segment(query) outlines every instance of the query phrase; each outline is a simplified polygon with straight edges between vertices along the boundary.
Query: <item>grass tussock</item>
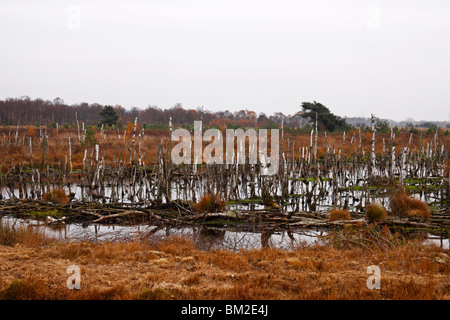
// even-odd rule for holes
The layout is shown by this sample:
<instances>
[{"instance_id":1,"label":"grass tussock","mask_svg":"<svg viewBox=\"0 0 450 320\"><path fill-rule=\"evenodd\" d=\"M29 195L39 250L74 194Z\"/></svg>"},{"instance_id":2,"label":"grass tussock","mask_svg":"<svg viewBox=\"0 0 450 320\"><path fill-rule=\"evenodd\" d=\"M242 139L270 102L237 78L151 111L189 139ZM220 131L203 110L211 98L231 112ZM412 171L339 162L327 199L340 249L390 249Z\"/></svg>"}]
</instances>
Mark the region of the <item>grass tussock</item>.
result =
<instances>
[{"instance_id":1,"label":"grass tussock","mask_svg":"<svg viewBox=\"0 0 450 320\"><path fill-rule=\"evenodd\" d=\"M383 205L380 204L375 202L375 203L370 204L365 208L367 220L371 223L381 222L386 220L387 216L387 212Z\"/></svg>"},{"instance_id":2,"label":"grass tussock","mask_svg":"<svg viewBox=\"0 0 450 320\"><path fill-rule=\"evenodd\" d=\"M330 211L328 220L331 221L346 220L350 220L351 218L349 210L345 209L334 209Z\"/></svg>"},{"instance_id":3,"label":"grass tussock","mask_svg":"<svg viewBox=\"0 0 450 320\"><path fill-rule=\"evenodd\" d=\"M193 206L195 211L199 213L213 213L222 212L224 211L226 207L226 203L225 201L221 199L219 195L213 192L211 192L204 195L200 198L199 202L194 204Z\"/></svg>"},{"instance_id":4,"label":"grass tussock","mask_svg":"<svg viewBox=\"0 0 450 320\"><path fill-rule=\"evenodd\" d=\"M390 197L390 208L393 215L401 217L419 217L425 219L429 219L431 216L431 212L427 204L420 200L415 198L412 198L402 186Z\"/></svg>"}]
</instances>

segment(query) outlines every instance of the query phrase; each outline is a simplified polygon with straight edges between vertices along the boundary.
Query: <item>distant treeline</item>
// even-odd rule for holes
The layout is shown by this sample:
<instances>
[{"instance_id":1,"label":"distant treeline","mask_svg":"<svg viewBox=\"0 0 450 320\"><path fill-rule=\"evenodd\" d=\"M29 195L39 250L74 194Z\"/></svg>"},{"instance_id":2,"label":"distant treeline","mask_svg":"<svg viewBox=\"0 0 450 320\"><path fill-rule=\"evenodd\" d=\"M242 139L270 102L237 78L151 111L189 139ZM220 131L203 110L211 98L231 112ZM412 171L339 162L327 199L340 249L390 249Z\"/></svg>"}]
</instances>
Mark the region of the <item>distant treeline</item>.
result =
<instances>
[{"instance_id":1,"label":"distant treeline","mask_svg":"<svg viewBox=\"0 0 450 320\"><path fill-rule=\"evenodd\" d=\"M343 118L333 116L327 108L317 102L313 104L303 102L303 106L307 105L313 115L308 118L302 117L305 113L305 108L299 107L299 111L293 115L286 115L280 112L269 115L249 110L243 110L232 112L227 110L214 112L201 108L193 109L184 109L180 103L168 109L162 109L156 106L149 106L143 109L134 108L126 109L119 105L112 106L118 117L117 126L122 127L134 122L136 117L140 123L148 127L167 127L170 117L174 126L191 127L196 120L201 120L205 126L234 128L241 127L278 128L283 124L287 128L302 128L306 130L311 130L314 118L315 110L324 110L325 117L319 116L319 123L327 117L332 116L329 121L337 121L343 119L349 126L366 128L370 126L370 118ZM84 103L69 105L59 98L53 100L33 99L26 97L10 98L0 101L0 125L26 125L47 126L52 125L67 126L76 125L77 121L90 125L97 125L102 122L101 112L106 105ZM377 119L377 129L384 131L391 126L403 126L412 128L416 127L435 128L449 126L446 122L419 122L402 124L387 120ZM348 129L343 126L344 130Z\"/></svg>"},{"instance_id":2,"label":"distant treeline","mask_svg":"<svg viewBox=\"0 0 450 320\"><path fill-rule=\"evenodd\" d=\"M126 109L119 105L113 106L119 119L118 126L126 126L128 122L133 122L136 117L141 124L154 125L167 125L171 116L174 126L191 125L197 120L202 120L205 125L214 126L248 126L253 125L261 127L279 126L284 118L284 125L294 127L307 124L308 120L301 117L299 113L287 116L279 112L269 115L247 110L242 110L234 112L227 111L212 112L202 108L192 109L184 109L180 103L171 108L164 109L154 106L149 106L143 109L134 108ZM106 105L83 103L71 105L65 104L63 100L58 98L52 101L40 99L31 99L27 97L9 98L4 101L0 100L0 124L5 125L49 125L58 123L60 126L76 124L77 119L87 125L98 125L102 119L100 113Z\"/></svg>"}]
</instances>

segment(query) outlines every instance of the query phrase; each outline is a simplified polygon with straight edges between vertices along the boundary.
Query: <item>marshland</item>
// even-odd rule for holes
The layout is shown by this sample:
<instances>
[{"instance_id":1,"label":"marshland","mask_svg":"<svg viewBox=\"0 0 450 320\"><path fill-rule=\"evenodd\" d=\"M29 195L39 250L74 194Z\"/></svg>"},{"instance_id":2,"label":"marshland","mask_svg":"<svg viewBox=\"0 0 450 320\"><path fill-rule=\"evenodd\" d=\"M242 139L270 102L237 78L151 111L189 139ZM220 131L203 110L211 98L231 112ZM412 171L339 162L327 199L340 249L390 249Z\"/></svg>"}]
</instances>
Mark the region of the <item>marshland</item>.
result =
<instances>
[{"instance_id":1,"label":"marshland","mask_svg":"<svg viewBox=\"0 0 450 320\"><path fill-rule=\"evenodd\" d=\"M0 1L0 300L201 300L145 304L145 315L153 315L157 307L167 317L183 315L182 308L214 304L204 300L450 300L450 89L449 1L302 1L294 0L272 1L40 1ZM292 314L284 303L268 303L270 318L305 314L304 304L294 306ZM105 317L105 311L117 312L117 302L108 307L92 308ZM312 314L335 313L339 308L315 308ZM14 315L29 310L35 315L37 308L18 308L12 303ZM423 306L412 304L400 309L403 315ZM128 318L135 306L122 308ZM59 313L44 307L45 316Z\"/></svg>"},{"instance_id":2,"label":"marshland","mask_svg":"<svg viewBox=\"0 0 450 320\"><path fill-rule=\"evenodd\" d=\"M61 299L79 298L94 299L249 299L398 298L449 299L448 259L449 245L449 134L443 131L392 129L378 133L374 116L369 127L330 132L321 129L317 121L299 130L281 123L270 128L279 130L279 166L275 175L262 175L261 164L249 164L250 143L234 150L245 154L246 164L208 164L201 162L175 165L171 159L171 152L178 142L171 139L171 133L178 127L169 116L166 125L151 127L141 124L138 117L121 128L106 125L92 126L78 120L70 126L49 125L7 126L0 128L0 199L2 258L0 289L2 298ZM83 266L83 274L89 274L90 288L76 293L58 290L65 282L50 281L50 273L35 266L42 262L62 279L65 271L58 267L69 262ZM388 271L386 290L375 294L365 287L363 266L384 263ZM215 121L202 129L215 128L225 135L226 128ZM38 279L23 278L30 269L40 270ZM254 286L244 280L249 275L264 286ZM406 283L396 276L401 269L409 279ZM361 282L356 292L345 283ZM132 278L119 277L125 267ZM115 270L107 277L100 276L109 269ZM18 262L22 271L15 277ZM342 275L343 280L330 284ZM211 142L203 141L203 149ZM357 274L352 279L351 270Z\"/></svg>"}]
</instances>

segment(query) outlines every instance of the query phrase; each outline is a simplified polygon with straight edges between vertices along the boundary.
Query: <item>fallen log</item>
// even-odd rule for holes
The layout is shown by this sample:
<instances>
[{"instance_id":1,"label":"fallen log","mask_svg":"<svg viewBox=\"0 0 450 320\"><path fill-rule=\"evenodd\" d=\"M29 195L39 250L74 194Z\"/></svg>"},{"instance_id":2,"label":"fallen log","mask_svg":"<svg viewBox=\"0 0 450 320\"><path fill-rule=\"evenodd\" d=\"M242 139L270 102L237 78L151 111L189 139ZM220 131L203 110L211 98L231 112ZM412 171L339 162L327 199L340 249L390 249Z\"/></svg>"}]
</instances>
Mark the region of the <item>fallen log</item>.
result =
<instances>
[{"instance_id":1,"label":"fallen log","mask_svg":"<svg viewBox=\"0 0 450 320\"><path fill-rule=\"evenodd\" d=\"M432 229L436 228L440 228L440 226L436 224L424 223L412 221L404 220L387 220L387 221L383 223L387 224L398 225L415 227L422 228L428 228Z\"/></svg>"},{"instance_id":2,"label":"fallen log","mask_svg":"<svg viewBox=\"0 0 450 320\"><path fill-rule=\"evenodd\" d=\"M127 211L121 212L116 214L102 215L97 219L92 221L93 223L97 223L107 219L124 217L126 216L140 214L144 214L145 216L145 213L143 212L129 210Z\"/></svg>"}]
</instances>

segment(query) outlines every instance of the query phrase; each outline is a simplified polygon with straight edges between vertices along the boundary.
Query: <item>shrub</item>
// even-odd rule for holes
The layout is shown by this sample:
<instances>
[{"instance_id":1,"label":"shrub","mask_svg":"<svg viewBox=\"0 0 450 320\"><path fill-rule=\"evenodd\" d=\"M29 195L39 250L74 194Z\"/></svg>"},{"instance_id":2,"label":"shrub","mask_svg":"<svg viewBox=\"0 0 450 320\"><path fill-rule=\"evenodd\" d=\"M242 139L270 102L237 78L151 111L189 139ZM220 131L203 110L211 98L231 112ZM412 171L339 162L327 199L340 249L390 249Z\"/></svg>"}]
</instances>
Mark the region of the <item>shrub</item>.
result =
<instances>
[{"instance_id":1,"label":"shrub","mask_svg":"<svg viewBox=\"0 0 450 320\"><path fill-rule=\"evenodd\" d=\"M43 196L43 198L45 201L58 203L60 204L64 204L68 202L68 197L63 188L56 188L49 191L47 191Z\"/></svg>"},{"instance_id":2,"label":"shrub","mask_svg":"<svg viewBox=\"0 0 450 320\"><path fill-rule=\"evenodd\" d=\"M81 142L82 147L91 146L98 143L97 139L95 137L95 129L92 127L87 127L86 129L84 141Z\"/></svg>"},{"instance_id":3,"label":"shrub","mask_svg":"<svg viewBox=\"0 0 450 320\"><path fill-rule=\"evenodd\" d=\"M215 193L211 192L202 196L199 202L193 205L195 211L199 212L200 213L205 213L209 212L210 213L223 211L225 209L226 205L225 201L221 200L219 196Z\"/></svg>"},{"instance_id":4,"label":"shrub","mask_svg":"<svg viewBox=\"0 0 450 320\"><path fill-rule=\"evenodd\" d=\"M427 204L420 200L411 197L402 186L390 197L390 207L393 215L404 217L420 217L424 219L430 218L431 214L430 210Z\"/></svg>"},{"instance_id":5,"label":"shrub","mask_svg":"<svg viewBox=\"0 0 450 320\"><path fill-rule=\"evenodd\" d=\"M387 216L387 212L385 208L381 204L377 203L372 203L367 206L365 211L367 216L368 221L372 223L376 222L380 222L386 220Z\"/></svg>"},{"instance_id":6,"label":"shrub","mask_svg":"<svg viewBox=\"0 0 450 320\"><path fill-rule=\"evenodd\" d=\"M330 211L329 216L329 221L346 220L350 220L350 213L348 210L344 209L334 209Z\"/></svg>"}]
</instances>

